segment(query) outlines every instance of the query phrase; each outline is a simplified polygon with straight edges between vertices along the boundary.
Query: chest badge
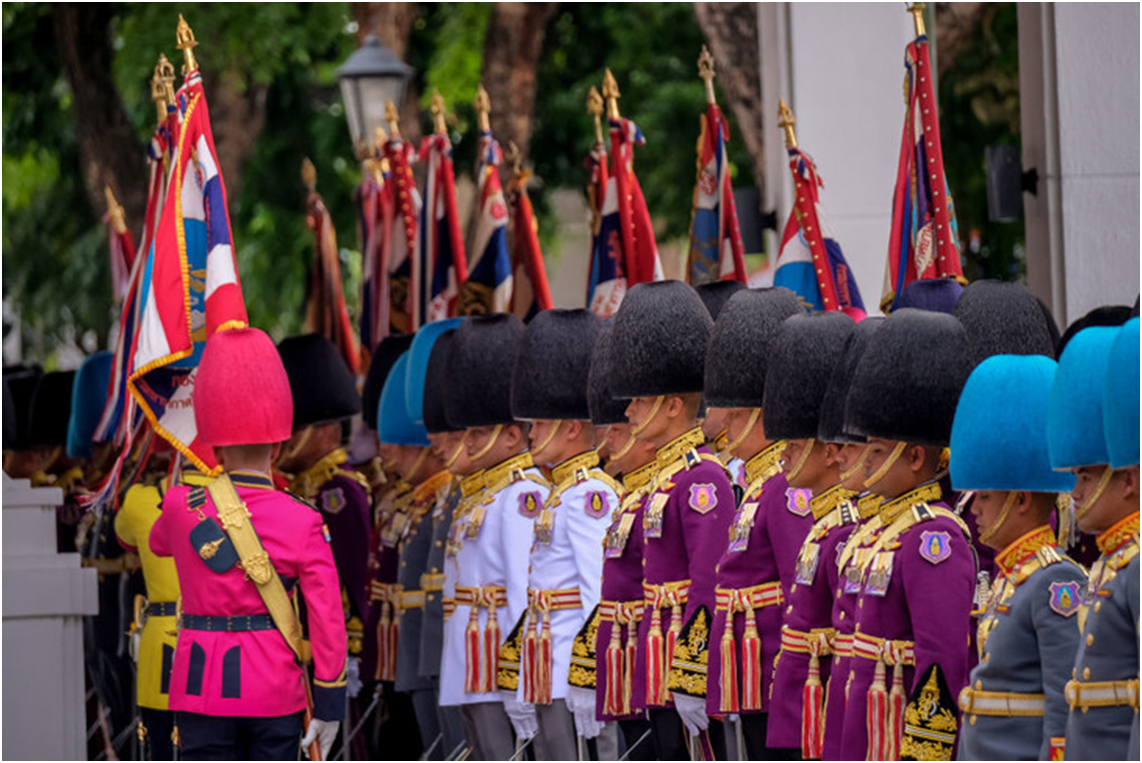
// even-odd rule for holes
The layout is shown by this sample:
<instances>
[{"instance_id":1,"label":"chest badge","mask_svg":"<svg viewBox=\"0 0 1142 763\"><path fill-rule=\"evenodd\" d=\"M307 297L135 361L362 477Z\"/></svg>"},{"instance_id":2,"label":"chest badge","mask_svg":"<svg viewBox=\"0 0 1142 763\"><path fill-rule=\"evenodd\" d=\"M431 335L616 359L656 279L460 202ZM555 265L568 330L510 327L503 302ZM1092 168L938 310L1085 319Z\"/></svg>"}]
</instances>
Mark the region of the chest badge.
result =
<instances>
[{"instance_id":1,"label":"chest badge","mask_svg":"<svg viewBox=\"0 0 1142 763\"><path fill-rule=\"evenodd\" d=\"M537 491L529 491L519 495L519 513L528 518L536 518L543 505L540 495Z\"/></svg>"},{"instance_id":2,"label":"chest badge","mask_svg":"<svg viewBox=\"0 0 1142 763\"><path fill-rule=\"evenodd\" d=\"M585 506L586 513L593 518L600 518L610 513L610 506L608 497L606 493L602 491L592 491L587 494Z\"/></svg>"},{"instance_id":3,"label":"chest badge","mask_svg":"<svg viewBox=\"0 0 1142 763\"><path fill-rule=\"evenodd\" d=\"M804 516L808 514L810 510L810 506L811 490L802 488L788 488L786 491L788 510L798 516Z\"/></svg>"},{"instance_id":4,"label":"chest badge","mask_svg":"<svg viewBox=\"0 0 1142 763\"><path fill-rule=\"evenodd\" d=\"M1069 618L1078 611L1081 600L1079 583L1075 581L1050 583L1049 590L1050 595L1049 605L1052 610L1063 617Z\"/></svg>"},{"instance_id":5,"label":"chest badge","mask_svg":"<svg viewBox=\"0 0 1142 763\"><path fill-rule=\"evenodd\" d=\"M922 558L935 565L945 561L951 556L950 534L945 531L922 531L918 550Z\"/></svg>"},{"instance_id":6,"label":"chest badge","mask_svg":"<svg viewBox=\"0 0 1142 763\"><path fill-rule=\"evenodd\" d=\"M323 492L321 496L321 501L322 509L328 513L336 515L342 511L345 507L347 502L342 488L338 487Z\"/></svg>"},{"instance_id":7,"label":"chest badge","mask_svg":"<svg viewBox=\"0 0 1142 763\"><path fill-rule=\"evenodd\" d=\"M717 505L717 498L714 485L709 483L691 485L689 495L689 507L701 514L705 514L714 509Z\"/></svg>"}]
</instances>

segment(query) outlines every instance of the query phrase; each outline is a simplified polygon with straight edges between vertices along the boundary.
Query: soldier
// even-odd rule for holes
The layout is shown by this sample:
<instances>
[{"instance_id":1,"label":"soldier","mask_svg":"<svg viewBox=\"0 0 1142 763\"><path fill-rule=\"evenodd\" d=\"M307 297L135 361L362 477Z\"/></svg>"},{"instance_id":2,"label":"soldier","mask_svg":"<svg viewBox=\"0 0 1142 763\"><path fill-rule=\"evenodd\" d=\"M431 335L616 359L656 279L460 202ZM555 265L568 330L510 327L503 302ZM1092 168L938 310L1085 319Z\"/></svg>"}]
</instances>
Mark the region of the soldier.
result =
<instances>
[{"instance_id":1,"label":"soldier","mask_svg":"<svg viewBox=\"0 0 1142 763\"><path fill-rule=\"evenodd\" d=\"M853 655L847 680L841 758L891 760L900 757L935 760L951 757L957 728L955 697L968 680L968 645L976 572L974 554L966 525L941 502L940 461L949 440L955 404L967 374L967 340L962 326L952 316L912 309L896 310L873 335L858 367L846 404L846 428L868 437L865 487L881 496L880 527L863 539L856 552L864 555L854 631Z\"/></svg>"},{"instance_id":2,"label":"soldier","mask_svg":"<svg viewBox=\"0 0 1142 763\"><path fill-rule=\"evenodd\" d=\"M745 476L744 462L728 451L729 440L726 430L724 409L714 408L706 410L702 425L709 444L718 458L726 466L738 495L748 486ZM698 285L695 289L715 322L726 304L732 296L746 287L744 283L734 280L720 280Z\"/></svg>"},{"instance_id":3,"label":"soldier","mask_svg":"<svg viewBox=\"0 0 1142 763\"><path fill-rule=\"evenodd\" d=\"M659 473L645 505L643 519L645 608L640 625L633 679L633 707L647 707L658 758L668 760L689 758L683 727L704 746L722 742L720 722L706 735L710 722L706 709L708 644L715 599L715 568L734 509L734 495L724 466L710 453L698 422L706 352L714 322L692 288L675 280L638 284L627 294L615 318L611 351L613 395L632 399L626 412L636 437L655 446Z\"/></svg>"},{"instance_id":4,"label":"soldier","mask_svg":"<svg viewBox=\"0 0 1142 763\"><path fill-rule=\"evenodd\" d=\"M399 569L395 585L389 589L387 598L392 607L396 626L390 636L396 647L394 690L410 696L423 747L426 751L433 745L438 748L439 723L436 711L437 695L432 682L418 674L422 614L425 592L420 588L432 539L430 512L438 499L438 494L451 481L451 475L443 469L440 459L432 453L424 425L413 421L407 412L409 352L404 352L394 365L385 383L379 404L377 428L383 460L394 464L396 476L411 486L411 499L396 534ZM435 748L433 754L440 757Z\"/></svg>"},{"instance_id":5,"label":"soldier","mask_svg":"<svg viewBox=\"0 0 1142 763\"><path fill-rule=\"evenodd\" d=\"M837 536L836 578L831 615L832 636L830 673L825 685L825 703L821 759L839 760L845 708L844 689L850 668L859 584L860 561L854 553L868 533L879 527L879 497L864 488L864 463L868 439L845 430L845 402L859 362L872 336L884 321L884 317L867 317L855 325L847 340L842 359L832 371L822 408L818 432L818 441L838 444L837 456L841 488L858 494L854 500L858 523L832 529L829 534ZM830 575L835 566L829 565L825 572ZM854 571L853 580L849 579L849 570Z\"/></svg>"},{"instance_id":6,"label":"soldier","mask_svg":"<svg viewBox=\"0 0 1142 763\"><path fill-rule=\"evenodd\" d=\"M603 438L609 454L608 471L622 480L622 501L613 512L605 538L599 609L593 644L589 629L584 635L582 662L573 654L572 663L583 668L582 680L571 679L574 687L595 688L595 717L606 722L617 721L628 760L653 760L653 745L644 741L650 730L645 711L632 708L634 666L638 628L644 608L642 519L645 497L652 487L657 467L654 444L635 438L625 415L626 402L611 395L611 335L614 322L608 321L603 326L593 352L589 377L589 406L593 424L606 427ZM605 754L600 750L600 760L613 759Z\"/></svg>"},{"instance_id":7,"label":"soldier","mask_svg":"<svg viewBox=\"0 0 1142 763\"><path fill-rule=\"evenodd\" d=\"M455 331L453 327L444 330L432 344L430 354L425 362L421 414L433 451L453 476L432 509L431 545L427 559L427 568L420 585L425 594L418 673L432 683L438 697L437 712L442 735L442 757L455 759L465 741L463 724L456 706L445 706L439 703L440 678L444 622L453 597L455 584L454 555L450 555L449 535L455 511L460 499L460 480L472 474L463 440L463 432L455 429L447 420L444 410L444 388L447 357ZM431 337L430 327L442 324L459 325L459 320L436 322L422 328L418 335L413 353L413 371L423 354L422 347ZM409 398L410 404L415 408L416 384Z\"/></svg>"},{"instance_id":8,"label":"soldier","mask_svg":"<svg viewBox=\"0 0 1142 763\"><path fill-rule=\"evenodd\" d=\"M307 671L298 664L303 655L299 627L283 578L305 598L313 663L313 714L302 746L318 740L325 758L344 713L346 677L346 638L337 573L321 515L311 507L273 488L271 469L282 443L290 438L293 409L289 380L271 340L255 328L218 332L208 340L198 368L193 398L198 438L213 448L225 472L207 487L175 486L164 496L163 509L149 536L154 554L174 557L182 595L182 612L170 683L170 706L177 714L182 759L295 759L306 702Z\"/></svg>"},{"instance_id":9,"label":"soldier","mask_svg":"<svg viewBox=\"0 0 1142 763\"><path fill-rule=\"evenodd\" d=\"M594 692L575 693L569 689L573 641L598 603L603 559L603 540L612 510L618 508L618 485L600 469L588 404L588 379L592 352L599 330L599 318L585 309L575 310L548 310L538 313L525 331L512 376L512 413L517 419L530 421L530 453L534 462L552 473L552 489L535 520L530 556L527 610L516 627L522 645L519 700L535 705L538 727L534 750L537 760L569 760L578 757L576 733L585 740L599 736L600 726L595 716Z\"/></svg>"},{"instance_id":10,"label":"soldier","mask_svg":"<svg viewBox=\"0 0 1142 763\"><path fill-rule=\"evenodd\" d=\"M739 713L748 758L760 759L793 753L767 750L767 721L773 665L780 647L782 603L793 578L797 550L812 524L806 495L791 492L779 466L784 444L771 439L761 418L769 357L784 319L805 313L796 296L786 288L740 291L719 315L706 357L705 396L711 411L723 411L727 419L731 452L744 460L748 484L730 527L728 544L723 536L717 553L715 609L710 637L709 676L705 710L711 715Z\"/></svg>"},{"instance_id":11,"label":"soldier","mask_svg":"<svg viewBox=\"0 0 1142 763\"><path fill-rule=\"evenodd\" d=\"M1137 716L1139 640L1139 486L1137 422L1125 419L1137 410L1137 381L1116 379L1138 374L1138 320L1131 321L1124 330L1098 325L1075 333L1062 354L1051 391L1047 432L1052 468L1072 470L1078 477L1073 493L1076 520L1081 530L1094 534L1102 554L1093 566L1077 615L1082 635L1072 674L1065 690L1070 709L1065 736L1065 758L1083 760L1126 760L1138 755L1138 748L1129 749L1132 727ZM1107 399L1108 375L1112 394ZM1106 421L1113 422L1107 437Z\"/></svg>"},{"instance_id":12,"label":"soldier","mask_svg":"<svg viewBox=\"0 0 1142 763\"><path fill-rule=\"evenodd\" d=\"M791 582L787 571L782 577L786 600L780 634L781 648L774 663L767 723L767 745L774 750L799 750L805 759L821 758L824 686L829 677L832 632L831 623L838 547L859 517L853 499L857 494L840 486L839 446L817 440L823 404L832 371L843 355L846 340L853 330L854 321L842 312L793 316L783 322L769 357L764 390L763 418L766 437L786 442L783 457L785 479L793 505L799 505L808 493L808 508L813 524L800 545Z\"/></svg>"},{"instance_id":13,"label":"soldier","mask_svg":"<svg viewBox=\"0 0 1142 763\"><path fill-rule=\"evenodd\" d=\"M505 760L513 754L511 727L522 741L536 734L535 708L517 701L518 661L500 651L510 628L527 609L527 555L520 552L531 545L534 519L540 512L550 490L527 452L527 426L512 417L510 376L524 331L523 323L509 314L472 317L457 327L446 366L445 415L452 425L465 427L465 445L472 467L483 472L461 487L465 495L450 539L457 547L455 561L457 572L453 613L446 618L441 673L441 704L460 706L473 758Z\"/></svg>"},{"instance_id":14,"label":"soldier","mask_svg":"<svg viewBox=\"0 0 1142 763\"><path fill-rule=\"evenodd\" d=\"M972 506L980 532L978 540L996 549L996 577L979 624L977 640L980 661L958 699L965 718L959 741L960 760L1024 759L1061 759L1067 710L1063 691L1080 637L1074 618L1087 576L1080 566L1061 553L1049 521L1057 502L1057 494L1073 488L1073 475L1051 471L1047 449L1046 428L1048 402L1056 365L1050 357L1001 355L985 359L972 373L959 400L951 440L951 478L956 490L974 490Z\"/></svg>"}]
</instances>

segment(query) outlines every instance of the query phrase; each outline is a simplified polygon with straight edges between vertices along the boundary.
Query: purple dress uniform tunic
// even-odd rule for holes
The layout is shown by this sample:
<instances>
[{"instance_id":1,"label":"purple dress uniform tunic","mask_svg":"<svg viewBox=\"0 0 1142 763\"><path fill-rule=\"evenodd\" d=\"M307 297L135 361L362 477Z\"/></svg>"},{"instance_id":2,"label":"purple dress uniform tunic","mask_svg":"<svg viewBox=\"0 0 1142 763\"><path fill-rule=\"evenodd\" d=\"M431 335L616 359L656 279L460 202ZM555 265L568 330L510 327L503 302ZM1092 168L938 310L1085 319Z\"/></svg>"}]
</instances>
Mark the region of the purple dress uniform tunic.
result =
<instances>
[{"instance_id":1,"label":"purple dress uniform tunic","mask_svg":"<svg viewBox=\"0 0 1142 763\"><path fill-rule=\"evenodd\" d=\"M815 523L804 540L795 565L794 582L789 586L782 629L782 646L774 668L770 696L780 699L769 704L767 743L774 748L797 748L802 745L803 691L810 669L810 653L802 650L801 641L817 638L825 648L819 653L820 680L822 687L827 684L830 666L832 611L839 575L837 565L839 554L858 518L854 495L838 485L812 497L810 508Z\"/></svg>"},{"instance_id":2,"label":"purple dress uniform tunic","mask_svg":"<svg viewBox=\"0 0 1142 763\"><path fill-rule=\"evenodd\" d=\"M371 496L362 481L345 472L339 472L319 488L316 502L331 536L331 547L341 583L349 597L354 615L363 619L369 612L368 593L368 567L371 515Z\"/></svg>"},{"instance_id":3,"label":"purple dress uniform tunic","mask_svg":"<svg viewBox=\"0 0 1142 763\"><path fill-rule=\"evenodd\" d=\"M631 604L640 605L643 601L643 510L647 492L651 487L658 464L652 462L624 477L624 495L621 502L621 510L616 512L605 538L600 610L614 609L616 604L624 607L629 613ZM604 721L640 717L641 713L618 715L605 712L605 696L608 688L606 658L614 623L609 617L600 617L595 644L596 670L596 702L597 716ZM631 707L645 707L644 679L629 687ZM620 626L620 648L625 649L629 629L638 630L638 619L633 623Z\"/></svg>"},{"instance_id":4,"label":"purple dress uniform tunic","mask_svg":"<svg viewBox=\"0 0 1142 763\"><path fill-rule=\"evenodd\" d=\"M729 546L723 546L716 572L716 589L737 591L775 582L780 583L780 596L766 606L755 606L753 614L760 639L760 707L739 710L744 713L766 712L770 706L770 691L774 662L780 648L783 602L793 583L798 551L813 522L807 491L796 491L790 488L778 465L784 443L775 443L757 454L745 464L750 485L731 524ZM721 645L727 617L726 609L714 613L710 650L707 712L712 715L721 714ZM741 699L742 671L741 649L745 632L745 614L737 614L733 624L739 704Z\"/></svg>"},{"instance_id":5,"label":"purple dress uniform tunic","mask_svg":"<svg viewBox=\"0 0 1142 763\"><path fill-rule=\"evenodd\" d=\"M393 509L386 515L379 518L370 536L370 550L367 557L368 569L368 592L370 605L364 622L364 647L362 655L361 674L363 681L382 681L382 673L389 674L379 653L381 638L380 627L390 587L397 582L399 571L399 551L397 544L400 528L407 519L406 510L412 499L411 487L407 483L398 482L396 486L377 500L382 503L391 503Z\"/></svg>"},{"instance_id":6,"label":"purple dress uniform tunic","mask_svg":"<svg viewBox=\"0 0 1142 763\"><path fill-rule=\"evenodd\" d=\"M675 691L702 697L706 687L705 651L696 649L679 661L679 646L688 641L685 629L693 627L693 643L705 646L709 641L709 625L715 606L715 562L724 548L726 535L735 507L735 498L724 466L702 445L704 438L700 428L695 428L658 450L657 461L661 467L654 488L645 502L642 529L644 544L644 591L649 601L654 599L653 591L666 589L679 606L660 608L662 642L665 647L675 610L679 610L683 631L678 639L672 664L664 664L665 702L656 702L654 697L636 688L633 704L639 701L647 707L670 706L670 692ZM634 687L644 687L649 683L647 643L653 620L653 612L649 603L640 623L634 674ZM684 598L677 589L680 585L687 589Z\"/></svg>"},{"instance_id":7,"label":"purple dress uniform tunic","mask_svg":"<svg viewBox=\"0 0 1142 763\"><path fill-rule=\"evenodd\" d=\"M892 641L894 656L886 657L886 688L891 688L894 661L904 666L903 691L910 697L917 679L934 664L939 666L954 701L968 681L971 614L976 582L976 564L967 528L940 500L939 484L930 482L880 506L881 527L863 541L875 551L865 563L855 619L854 652L845 688L847 699L840 755L841 759L865 759L868 753L867 696L879 662L871 654L885 654L886 641ZM917 756L917 752L908 750L905 740L899 754Z\"/></svg>"}]
</instances>

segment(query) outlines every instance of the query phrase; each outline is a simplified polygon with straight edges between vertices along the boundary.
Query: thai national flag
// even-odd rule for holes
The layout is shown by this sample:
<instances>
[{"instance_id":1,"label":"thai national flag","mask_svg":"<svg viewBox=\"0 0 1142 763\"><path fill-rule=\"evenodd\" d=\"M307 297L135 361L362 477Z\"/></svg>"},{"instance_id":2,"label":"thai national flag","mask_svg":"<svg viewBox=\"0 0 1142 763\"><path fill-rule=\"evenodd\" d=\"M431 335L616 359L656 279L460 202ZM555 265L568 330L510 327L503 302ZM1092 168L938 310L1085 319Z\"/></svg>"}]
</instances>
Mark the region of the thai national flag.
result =
<instances>
[{"instance_id":1,"label":"thai national flag","mask_svg":"<svg viewBox=\"0 0 1142 763\"><path fill-rule=\"evenodd\" d=\"M212 450L198 442L192 396L196 368L207 338L216 331L247 326L247 318L234 255L223 180L218 166L201 79L197 70L191 71L177 94L179 136L165 204L141 274L138 330L127 387L156 431L200 469L211 472L215 466Z\"/></svg>"},{"instance_id":2,"label":"thai national flag","mask_svg":"<svg viewBox=\"0 0 1142 763\"><path fill-rule=\"evenodd\" d=\"M690 240L688 275L690 283L696 285L717 280L735 280L745 283L747 279L742 241L735 207L726 146L728 126L717 104L710 102L702 119L701 135L698 144L698 173L695 188Z\"/></svg>"},{"instance_id":3,"label":"thai national flag","mask_svg":"<svg viewBox=\"0 0 1142 763\"><path fill-rule=\"evenodd\" d=\"M512 267L514 280L511 311L523 320L529 321L538 311L553 308L543 257L538 238L537 225L526 185L530 172L522 169L509 183L508 196L510 210Z\"/></svg>"},{"instance_id":4,"label":"thai national flag","mask_svg":"<svg viewBox=\"0 0 1142 763\"><path fill-rule=\"evenodd\" d=\"M458 313L464 315L504 312L511 308L513 289L513 272L507 237L508 212L499 173L502 156L500 146L488 130L481 133L479 147L479 161L477 169L478 197L476 215L473 228L472 247L475 257L468 272L467 280L462 288Z\"/></svg>"},{"instance_id":5,"label":"thai national flag","mask_svg":"<svg viewBox=\"0 0 1142 763\"><path fill-rule=\"evenodd\" d=\"M927 36L921 35L906 47L905 101L907 106L893 202L893 218L881 305L882 309L891 310L905 286L915 280L950 277L963 281L953 200L947 182L944 168L935 94L933 90Z\"/></svg>"},{"instance_id":6,"label":"thai national flag","mask_svg":"<svg viewBox=\"0 0 1142 763\"><path fill-rule=\"evenodd\" d=\"M600 143L593 148L584 163L590 175L588 194L591 213L592 242L586 304L591 311L603 317L614 315L627 291L627 283L622 257L616 196L613 190L613 182L608 175L606 146Z\"/></svg>"},{"instance_id":7,"label":"thai national flag","mask_svg":"<svg viewBox=\"0 0 1142 763\"><path fill-rule=\"evenodd\" d=\"M795 201L783 234L774 277L774 285L786 287L795 292L810 311L840 310L859 320L865 313L858 287L839 245L834 238L819 202L818 190L823 184L810 157L797 148L788 148L795 187Z\"/></svg>"},{"instance_id":8,"label":"thai national flag","mask_svg":"<svg viewBox=\"0 0 1142 763\"><path fill-rule=\"evenodd\" d=\"M447 134L441 133L424 138L420 150L420 159L428 164L424 192L424 206L421 211L419 249L413 262L411 284L409 291L411 324L410 332L424 323L456 315L460 290L467 279L467 267L457 208L450 140Z\"/></svg>"}]
</instances>

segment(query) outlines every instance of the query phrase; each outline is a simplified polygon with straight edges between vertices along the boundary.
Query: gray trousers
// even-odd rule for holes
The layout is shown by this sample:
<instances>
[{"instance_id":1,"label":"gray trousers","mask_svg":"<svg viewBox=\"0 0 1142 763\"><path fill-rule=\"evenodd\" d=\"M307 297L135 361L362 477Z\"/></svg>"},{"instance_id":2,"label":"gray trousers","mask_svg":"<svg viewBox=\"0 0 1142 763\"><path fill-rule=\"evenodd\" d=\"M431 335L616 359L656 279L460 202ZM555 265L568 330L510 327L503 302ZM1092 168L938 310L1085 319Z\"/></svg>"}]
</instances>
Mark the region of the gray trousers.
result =
<instances>
[{"instance_id":1,"label":"gray trousers","mask_svg":"<svg viewBox=\"0 0 1142 763\"><path fill-rule=\"evenodd\" d=\"M574 720L563 699L556 699L549 705L535 705L537 718L538 732L533 745L537 761L573 761L579 758Z\"/></svg>"},{"instance_id":2,"label":"gray trousers","mask_svg":"<svg viewBox=\"0 0 1142 763\"><path fill-rule=\"evenodd\" d=\"M445 750L437 711L438 705L438 694L433 688L409 691L418 728L424 749L427 754L426 760L442 760L451 750ZM430 752L429 748L435 745Z\"/></svg>"},{"instance_id":3,"label":"gray trousers","mask_svg":"<svg viewBox=\"0 0 1142 763\"><path fill-rule=\"evenodd\" d=\"M460 706L460 712L471 753L467 759L472 760L506 761L514 754L513 733L510 721L504 710L502 702L482 702Z\"/></svg>"},{"instance_id":4,"label":"gray trousers","mask_svg":"<svg viewBox=\"0 0 1142 763\"><path fill-rule=\"evenodd\" d=\"M618 734L618 724L612 721L604 723L599 736L595 738L597 755L599 761L617 761L619 757Z\"/></svg>"}]
</instances>

